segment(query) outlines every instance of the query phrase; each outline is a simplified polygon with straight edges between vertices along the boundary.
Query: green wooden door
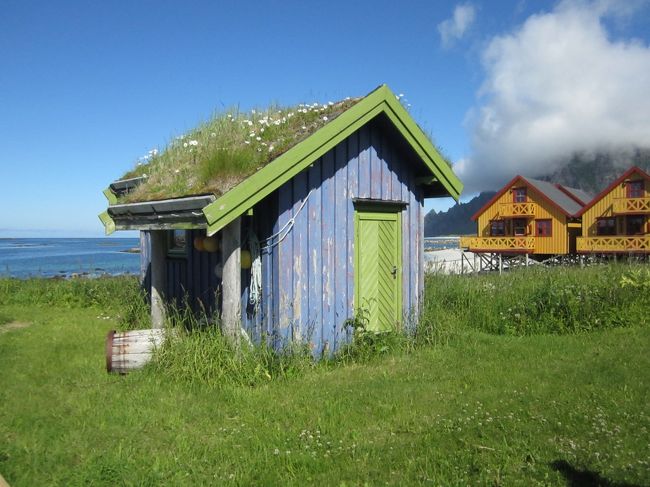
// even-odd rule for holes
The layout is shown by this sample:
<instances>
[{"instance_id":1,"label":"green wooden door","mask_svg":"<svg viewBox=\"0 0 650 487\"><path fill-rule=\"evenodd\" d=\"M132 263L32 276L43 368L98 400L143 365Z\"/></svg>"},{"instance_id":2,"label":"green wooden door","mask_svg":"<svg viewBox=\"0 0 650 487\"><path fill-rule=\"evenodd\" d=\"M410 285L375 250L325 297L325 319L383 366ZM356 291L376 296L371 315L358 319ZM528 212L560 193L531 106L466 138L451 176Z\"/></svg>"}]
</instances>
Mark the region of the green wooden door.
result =
<instances>
[{"instance_id":1,"label":"green wooden door","mask_svg":"<svg viewBox=\"0 0 650 487\"><path fill-rule=\"evenodd\" d=\"M401 235L400 212L364 211L357 210L355 214L355 305L357 309L362 309L368 320L368 329L376 331L392 330L401 319Z\"/></svg>"}]
</instances>

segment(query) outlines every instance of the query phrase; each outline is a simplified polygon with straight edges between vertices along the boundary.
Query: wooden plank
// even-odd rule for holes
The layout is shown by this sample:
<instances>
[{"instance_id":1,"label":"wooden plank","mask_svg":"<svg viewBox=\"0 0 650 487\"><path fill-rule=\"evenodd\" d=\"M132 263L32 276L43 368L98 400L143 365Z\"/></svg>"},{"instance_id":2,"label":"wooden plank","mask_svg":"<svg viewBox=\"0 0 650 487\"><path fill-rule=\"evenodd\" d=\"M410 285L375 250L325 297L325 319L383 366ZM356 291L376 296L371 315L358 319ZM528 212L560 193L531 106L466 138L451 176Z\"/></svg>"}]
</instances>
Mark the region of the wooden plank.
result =
<instances>
[{"instance_id":1,"label":"wooden plank","mask_svg":"<svg viewBox=\"0 0 650 487\"><path fill-rule=\"evenodd\" d=\"M355 289L354 285L355 273L354 251L356 243L355 240L355 224L354 207L352 199L358 197L359 165L359 136L358 132L347 139L348 160L347 167L347 184L348 196L346 202L347 234L346 236L347 246L346 250L347 254L347 260L346 264L347 270L346 280L347 284L347 317L353 317L355 310ZM345 338L346 342L351 341L353 330L350 328L345 328Z\"/></svg>"},{"instance_id":2,"label":"wooden plank","mask_svg":"<svg viewBox=\"0 0 650 487\"><path fill-rule=\"evenodd\" d=\"M334 247L335 299L335 333L332 350L338 349L345 338L346 331L344 327L345 320L351 316L348 307L348 281L349 276L348 263L348 240L353 240L353 233L349 235L348 218L348 180L347 165L348 161L347 144L343 142L336 147L335 156L335 203L334 214L335 230L334 239L335 243Z\"/></svg>"},{"instance_id":3,"label":"wooden plank","mask_svg":"<svg viewBox=\"0 0 650 487\"><path fill-rule=\"evenodd\" d=\"M163 328L165 319L165 299L167 279L166 246L167 233L164 231L150 231L151 257L151 315L153 328Z\"/></svg>"},{"instance_id":4,"label":"wooden plank","mask_svg":"<svg viewBox=\"0 0 650 487\"><path fill-rule=\"evenodd\" d=\"M293 339L292 332L293 311L292 307L293 303L293 231L290 227L286 227L281 234L286 237L277 245L277 253L279 260L279 288L276 289L276 293L279 297L279 320L277 332L283 346L288 346ZM293 181L289 181L279 189L279 222L280 228L289 223L293 215Z\"/></svg>"},{"instance_id":5,"label":"wooden plank","mask_svg":"<svg viewBox=\"0 0 650 487\"><path fill-rule=\"evenodd\" d=\"M378 153L378 151L381 146L381 136L380 129L374 123L370 123L368 128L370 135L369 159L370 161L370 198L375 199L382 199L382 162Z\"/></svg>"},{"instance_id":6,"label":"wooden plank","mask_svg":"<svg viewBox=\"0 0 650 487\"><path fill-rule=\"evenodd\" d=\"M309 194L308 173L303 171L294 178L294 190L293 213L295 220L293 232L293 274L294 278L293 301L293 322L296 338L302 342L310 339L309 294L308 259L309 253L309 217L307 204L299 211L300 207Z\"/></svg>"},{"instance_id":7,"label":"wooden plank","mask_svg":"<svg viewBox=\"0 0 650 487\"><path fill-rule=\"evenodd\" d=\"M321 173L322 163L320 159L308 171L309 186L314 189L307 205L309 213L309 255L308 260L309 288L309 310L311 321L313 322L312 339L314 354L320 354L323 336L323 326L322 303L323 299L322 284L322 257L321 214L322 210L321 199L322 190L321 185L322 180Z\"/></svg>"},{"instance_id":8,"label":"wooden plank","mask_svg":"<svg viewBox=\"0 0 650 487\"><path fill-rule=\"evenodd\" d=\"M362 127L359 131L359 150L358 161L359 163L358 198L370 198L370 182L371 178L370 155L370 136L368 127Z\"/></svg>"},{"instance_id":9,"label":"wooden plank","mask_svg":"<svg viewBox=\"0 0 650 487\"><path fill-rule=\"evenodd\" d=\"M335 215L336 197L334 179L334 152L330 150L322 159L322 188L321 225L322 233L321 237L322 261L322 270L321 274L323 282L322 286L323 326L323 352L329 353L334 345L335 341L335 329L336 325L335 314L335 270L336 266L334 258Z\"/></svg>"},{"instance_id":10,"label":"wooden plank","mask_svg":"<svg viewBox=\"0 0 650 487\"><path fill-rule=\"evenodd\" d=\"M224 333L234 347L238 349L240 344L241 312L241 243L240 232L241 218L236 218L222 230L223 274L223 292L222 325Z\"/></svg>"}]
</instances>

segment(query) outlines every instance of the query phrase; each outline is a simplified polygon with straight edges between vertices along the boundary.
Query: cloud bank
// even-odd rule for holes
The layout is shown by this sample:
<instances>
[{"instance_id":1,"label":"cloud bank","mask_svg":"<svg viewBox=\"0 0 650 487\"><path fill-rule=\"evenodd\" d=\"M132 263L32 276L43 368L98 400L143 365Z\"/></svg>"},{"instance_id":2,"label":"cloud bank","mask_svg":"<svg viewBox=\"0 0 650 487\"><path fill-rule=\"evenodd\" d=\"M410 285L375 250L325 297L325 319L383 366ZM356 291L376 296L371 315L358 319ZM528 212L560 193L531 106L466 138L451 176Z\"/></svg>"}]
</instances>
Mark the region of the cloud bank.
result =
<instances>
[{"instance_id":1,"label":"cloud bank","mask_svg":"<svg viewBox=\"0 0 650 487\"><path fill-rule=\"evenodd\" d=\"M455 170L470 191L496 188L516 174L525 174L532 177L544 175L556 169L560 159L576 152L617 151L632 147L650 147L650 47L639 40L612 40L603 22L607 16L621 15L621 10L615 10L616 3L611 1L591 2L566 1L559 4L552 12L529 17L522 26L510 34L493 38L482 55L486 78L479 93L480 104L467 115L467 122L471 135L471 157L457 162Z\"/></svg>"},{"instance_id":2,"label":"cloud bank","mask_svg":"<svg viewBox=\"0 0 650 487\"><path fill-rule=\"evenodd\" d=\"M456 41L463 37L468 28L471 26L475 19L476 12L474 7L469 4L460 4L455 7L452 18L446 20L438 24L438 31L440 35L442 44L445 48L450 47Z\"/></svg>"}]
</instances>

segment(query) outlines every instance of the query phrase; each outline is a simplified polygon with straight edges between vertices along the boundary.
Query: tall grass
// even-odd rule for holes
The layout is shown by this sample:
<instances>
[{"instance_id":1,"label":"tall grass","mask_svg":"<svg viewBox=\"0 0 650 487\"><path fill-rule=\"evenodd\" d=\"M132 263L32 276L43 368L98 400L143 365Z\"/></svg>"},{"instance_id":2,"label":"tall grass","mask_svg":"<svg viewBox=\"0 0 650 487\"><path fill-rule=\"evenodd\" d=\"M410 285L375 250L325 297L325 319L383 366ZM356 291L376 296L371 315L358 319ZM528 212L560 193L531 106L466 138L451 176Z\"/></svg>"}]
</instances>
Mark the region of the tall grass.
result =
<instances>
[{"instance_id":1,"label":"tall grass","mask_svg":"<svg viewBox=\"0 0 650 487\"><path fill-rule=\"evenodd\" d=\"M423 312L418 331L419 338L425 342L433 342L442 340L461 329L471 329L493 334L506 335L569 334L636 324L648 324L647 310L650 305L650 293L640 291L639 287L650 281L650 273L646 267L621 265L608 265L588 268L532 268L516 270L504 275L488 274L468 277L462 276L428 275L426 279Z\"/></svg>"},{"instance_id":2,"label":"tall grass","mask_svg":"<svg viewBox=\"0 0 650 487\"><path fill-rule=\"evenodd\" d=\"M109 313L118 318L121 327L125 329L145 328L150 326L148 306L146 299L137 278L130 276L116 276L116 277L57 279L32 278L24 280L9 278L0 278L0 305L40 306L44 305L68 308L95 308L104 313Z\"/></svg>"}]
</instances>

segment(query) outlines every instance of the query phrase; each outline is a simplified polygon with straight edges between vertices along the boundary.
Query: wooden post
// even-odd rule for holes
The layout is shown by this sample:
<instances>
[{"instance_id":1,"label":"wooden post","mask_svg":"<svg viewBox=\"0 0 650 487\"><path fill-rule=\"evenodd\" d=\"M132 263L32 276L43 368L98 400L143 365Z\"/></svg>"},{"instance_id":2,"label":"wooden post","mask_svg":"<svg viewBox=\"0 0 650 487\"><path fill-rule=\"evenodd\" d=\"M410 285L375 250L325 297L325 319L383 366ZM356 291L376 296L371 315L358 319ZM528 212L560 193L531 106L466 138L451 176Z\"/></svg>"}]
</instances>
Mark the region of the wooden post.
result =
<instances>
[{"instance_id":1,"label":"wooden post","mask_svg":"<svg viewBox=\"0 0 650 487\"><path fill-rule=\"evenodd\" d=\"M239 217L222 229L222 262L223 266L222 281L222 327L224 334L231 342L235 348L239 348L240 342L241 315L241 220Z\"/></svg>"},{"instance_id":2,"label":"wooden post","mask_svg":"<svg viewBox=\"0 0 650 487\"><path fill-rule=\"evenodd\" d=\"M151 310L152 328L163 328L165 319L165 307L164 296L166 292L166 288L167 274L166 270L167 232L162 230L150 231L151 259Z\"/></svg>"},{"instance_id":3,"label":"wooden post","mask_svg":"<svg viewBox=\"0 0 650 487\"><path fill-rule=\"evenodd\" d=\"M477 255L475 252L473 255L473 271L475 275L478 274L477 261Z\"/></svg>"},{"instance_id":4,"label":"wooden post","mask_svg":"<svg viewBox=\"0 0 650 487\"><path fill-rule=\"evenodd\" d=\"M501 275L503 270L502 254L500 252L498 255L498 261L499 275Z\"/></svg>"},{"instance_id":5,"label":"wooden post","mask_svg":"<svg viewBox=\"0 0 650 487\"><path fill-rule=\"evenodd\" d=\"M525 267L528 267L529 265L529 256L527 252L525 255Z\"/></svg>"}]
</instances>

